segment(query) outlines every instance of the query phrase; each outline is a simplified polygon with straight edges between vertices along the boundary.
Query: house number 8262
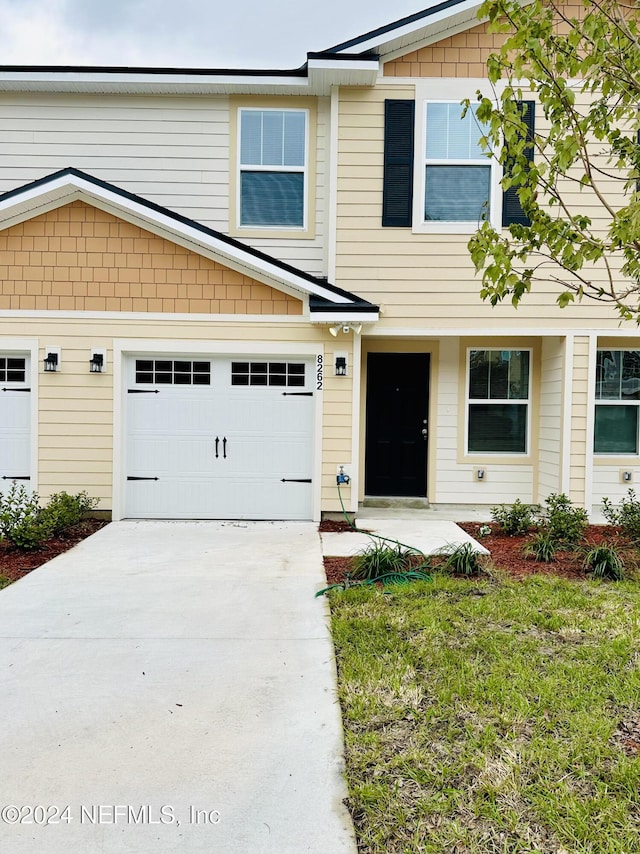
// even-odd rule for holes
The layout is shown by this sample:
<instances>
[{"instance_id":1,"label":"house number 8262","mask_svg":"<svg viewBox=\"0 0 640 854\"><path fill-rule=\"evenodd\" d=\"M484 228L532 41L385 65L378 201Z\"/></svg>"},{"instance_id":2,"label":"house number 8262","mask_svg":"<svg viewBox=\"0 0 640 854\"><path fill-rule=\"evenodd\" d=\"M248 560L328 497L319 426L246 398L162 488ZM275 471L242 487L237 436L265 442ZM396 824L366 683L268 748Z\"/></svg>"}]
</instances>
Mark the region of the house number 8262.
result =
<instances>
[{"instance_id":1,"label":"house number 8262","mask_svg":"<svg viewBox=\"0 0 640 854\"><path fill-rule=\"evenodd\" d=\"M317 357L317 373L316 371L317 390L322 390L323 386L323 355L319 354Z\"/></svg>"}]
</instances>

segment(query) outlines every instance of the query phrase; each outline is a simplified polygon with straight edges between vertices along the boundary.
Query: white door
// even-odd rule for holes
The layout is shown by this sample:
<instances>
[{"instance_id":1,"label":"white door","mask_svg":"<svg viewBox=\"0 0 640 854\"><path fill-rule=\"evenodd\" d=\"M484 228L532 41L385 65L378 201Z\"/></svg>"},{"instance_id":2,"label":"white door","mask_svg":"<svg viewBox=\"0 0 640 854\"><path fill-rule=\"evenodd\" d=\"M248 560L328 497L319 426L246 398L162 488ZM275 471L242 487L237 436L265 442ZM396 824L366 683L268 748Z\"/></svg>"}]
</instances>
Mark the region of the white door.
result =
<instances>
[{"instance_id":1,"label":"white door","mask_svg":"<svg viewBox=\"0 0 640 854\"><path fill-rule=\"evenodd\" d=\"M14 482L21 484L28 488L31 474L30 443L31 392L28 381L29 377L29 359L25 356L0 354L0 493L6 493Z\"/></svg>"},{"instance_id":2,"label":"white door","mask_svg":"<svg viewBox=\"0 0 640 854\"><path fill-rule=\"evenodd\" d=\"M125 516L137 518L306 519L312 518L312 486L314 403L312 364L304 359L172 358L144 356L129 359L126 395L127 428Z\"/></svg>"}]
</instances>

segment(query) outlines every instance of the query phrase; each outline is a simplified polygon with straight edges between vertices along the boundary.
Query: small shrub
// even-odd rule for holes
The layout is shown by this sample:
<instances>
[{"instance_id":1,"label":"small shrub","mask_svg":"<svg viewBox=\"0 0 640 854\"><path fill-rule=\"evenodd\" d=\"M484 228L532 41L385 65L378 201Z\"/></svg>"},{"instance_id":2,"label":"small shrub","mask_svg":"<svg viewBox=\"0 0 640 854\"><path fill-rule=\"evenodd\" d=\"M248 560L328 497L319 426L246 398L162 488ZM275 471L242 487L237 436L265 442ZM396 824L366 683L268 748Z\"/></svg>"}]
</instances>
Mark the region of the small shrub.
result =
<instances>
[{"instance_id":1,"label":"small shrub","mask_svg":"<svg viewBox=\"0 0 640 854\"><path fill-rule=\"evenodd\" d=\"M411 569L413 559L417 553L398 544L394 547L378 542L373 542L356 555L350 577L357 580L371 580L387 574L405 572Z\"/></svg>"},{"instance_id":2,"label":"small shrub","mask_svg":"<svg viewBox=\"0 0 640 854\"><path fill-rule=\"evenodd\" d=\"M70 495L66 492L62 491L51 496L50 500L42 512L44 516L48 521L53 535L59 535L72 526L82 521L86 514L96 507L98 499L90 497L86 491L81 492L75 495Z\"/></svg>"},{"instance_id":3,"label":"small shrub","mask_svg":"<svg viewBox=\"0 0 640 854\"><path fill-rule=\"evenodd\" d=\"M583 563L584 568L588 572L595 578L612 580L617 581L622 580L624 573L624 565L622 559L614 547L606 544L601 544L590 549L586 554Z\"/></svg>"},{"instance_id":4,"label":"small shrub","mask_svg":"<svg viewBox=\"0 0 640 854\"><path fill-rule=\"evenodd\" d=\"M0 535L19 548L28 549L37 547L51 535L51 523L43 512L37 493L29 493L24 486L13 483L8 493L0 496Z\"/></svg>"},{"instance_id":5,"label":"small shrub","mask_svg":"<svg viewBox=\"0 0 640 854\"><path fill-rule=\"evenodd\" d=\"M523 503L518 499L511 505L501 504L490 509L492 520L498 524L503 533L513 536L527 533L531 526L534 524L536 515L539 510L538 505L528 505Z\"/></svg>"},{"instance_id":6,"label":"small shrub","mask_svg":"<svg viewBox=\"0 0 640 854\"><path fill-rule=\"evenodd\" d=\"M547 563L555 561L558 548L558 543L549 530L544 530L536 533L526 545L523 550L525 555L538 561Z\"/></svg>"},{"instance_id":7,"label":"small shrub","mask_svg":"<svg viewBox=\"0 0 640 854\"><path fill-rule=\"evenodd\" d=\"M634 490L631 487L628 491L627 496L622 498L618 507L614 507L607 497L603 498L602 505L603 514L609 523L612 525L620 526L625 536L635 542L640 541L640 502L637 498Z\"/></svg>"},{"instance_id":8,"label":"small shrub","mask_svg":"<svg viewBox=\"0 0 640 854\"><path fill-rule=\"evenodd\" d=\"M483 572L478 553L474 549L472 544L467 542L459 545L450 553L447 556L441 568L461 575L470 576L477 576Z\"/></svg>"},{"instance_id":9,"label":"small shrub","mask_svg":"<svg viewBox=\"0 0 640 854\"><path fill-rule=\"evenodd\" d=\"M564 494L554 494L548 496L545 502L546 507L543 520L544 525L550 536L559 544L572 547L577 545L581 539L588 524L588 516L585 509L573 506L572 501Z\"/></svg>"}]
</instances>

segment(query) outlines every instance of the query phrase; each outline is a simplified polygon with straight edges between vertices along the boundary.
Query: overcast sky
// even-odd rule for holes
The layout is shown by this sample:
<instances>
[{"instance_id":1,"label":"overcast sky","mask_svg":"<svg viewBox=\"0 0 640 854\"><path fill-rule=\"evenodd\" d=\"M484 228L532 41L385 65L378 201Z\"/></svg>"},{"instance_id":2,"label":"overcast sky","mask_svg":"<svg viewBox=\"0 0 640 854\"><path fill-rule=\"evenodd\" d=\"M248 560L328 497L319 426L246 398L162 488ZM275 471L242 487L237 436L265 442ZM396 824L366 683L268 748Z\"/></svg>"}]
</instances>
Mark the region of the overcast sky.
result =
<instances>
[{"instance_id":1,"label":"overcast sky","mask_svg":"<svg viewBox=\"0 0 640 854\"><path fill-rule=\"evenodd\" d=\"M296 68L305 61L307 51L321 50L432 5L433 0L322 0L313 3L296 0L161 0L0 0L0 64L65 64L275 68Z\"/></svg>"}]
</instances>

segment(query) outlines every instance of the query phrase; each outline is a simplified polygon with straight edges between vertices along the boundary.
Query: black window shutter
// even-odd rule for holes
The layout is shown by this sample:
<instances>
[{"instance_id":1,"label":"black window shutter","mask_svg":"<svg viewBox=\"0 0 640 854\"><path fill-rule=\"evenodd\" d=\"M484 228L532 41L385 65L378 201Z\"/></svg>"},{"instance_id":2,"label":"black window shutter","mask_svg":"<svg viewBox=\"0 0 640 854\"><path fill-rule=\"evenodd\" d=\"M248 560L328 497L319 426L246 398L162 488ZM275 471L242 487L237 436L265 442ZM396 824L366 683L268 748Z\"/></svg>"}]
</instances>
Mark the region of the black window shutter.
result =
<instances>
[{"instance_id":1,"label":"black window shutter","mask_svg":"<svg viewBox=\"0 0 640 854\"><path fill-rule=\"evenodd\" d=\"M385 105L383 199L382 226L397 227L408 227L412 226L414 137L415 102L411 100L386 99Z\"/></svg>"},{"instance_id":2,"label":"black window shutter","mask_svg":"<svg viewBox=\"0 0 640 854\"><path fill-rule=\"evenodd\" d=\"M517 193L517 187L514 186L503 192L503 204L502 225L506 226L512 223L519 223L525 225L530 225L530 218L523 212ZM533 160L534 154L534 148L533 141L535 129L535 101L521 101L518 102L522 117L527 129L527 139L531 143L526 147L525 152L529 160ZM505 172L508 173L508 166L505 166Z\"/></svg>"}]
</instances>

